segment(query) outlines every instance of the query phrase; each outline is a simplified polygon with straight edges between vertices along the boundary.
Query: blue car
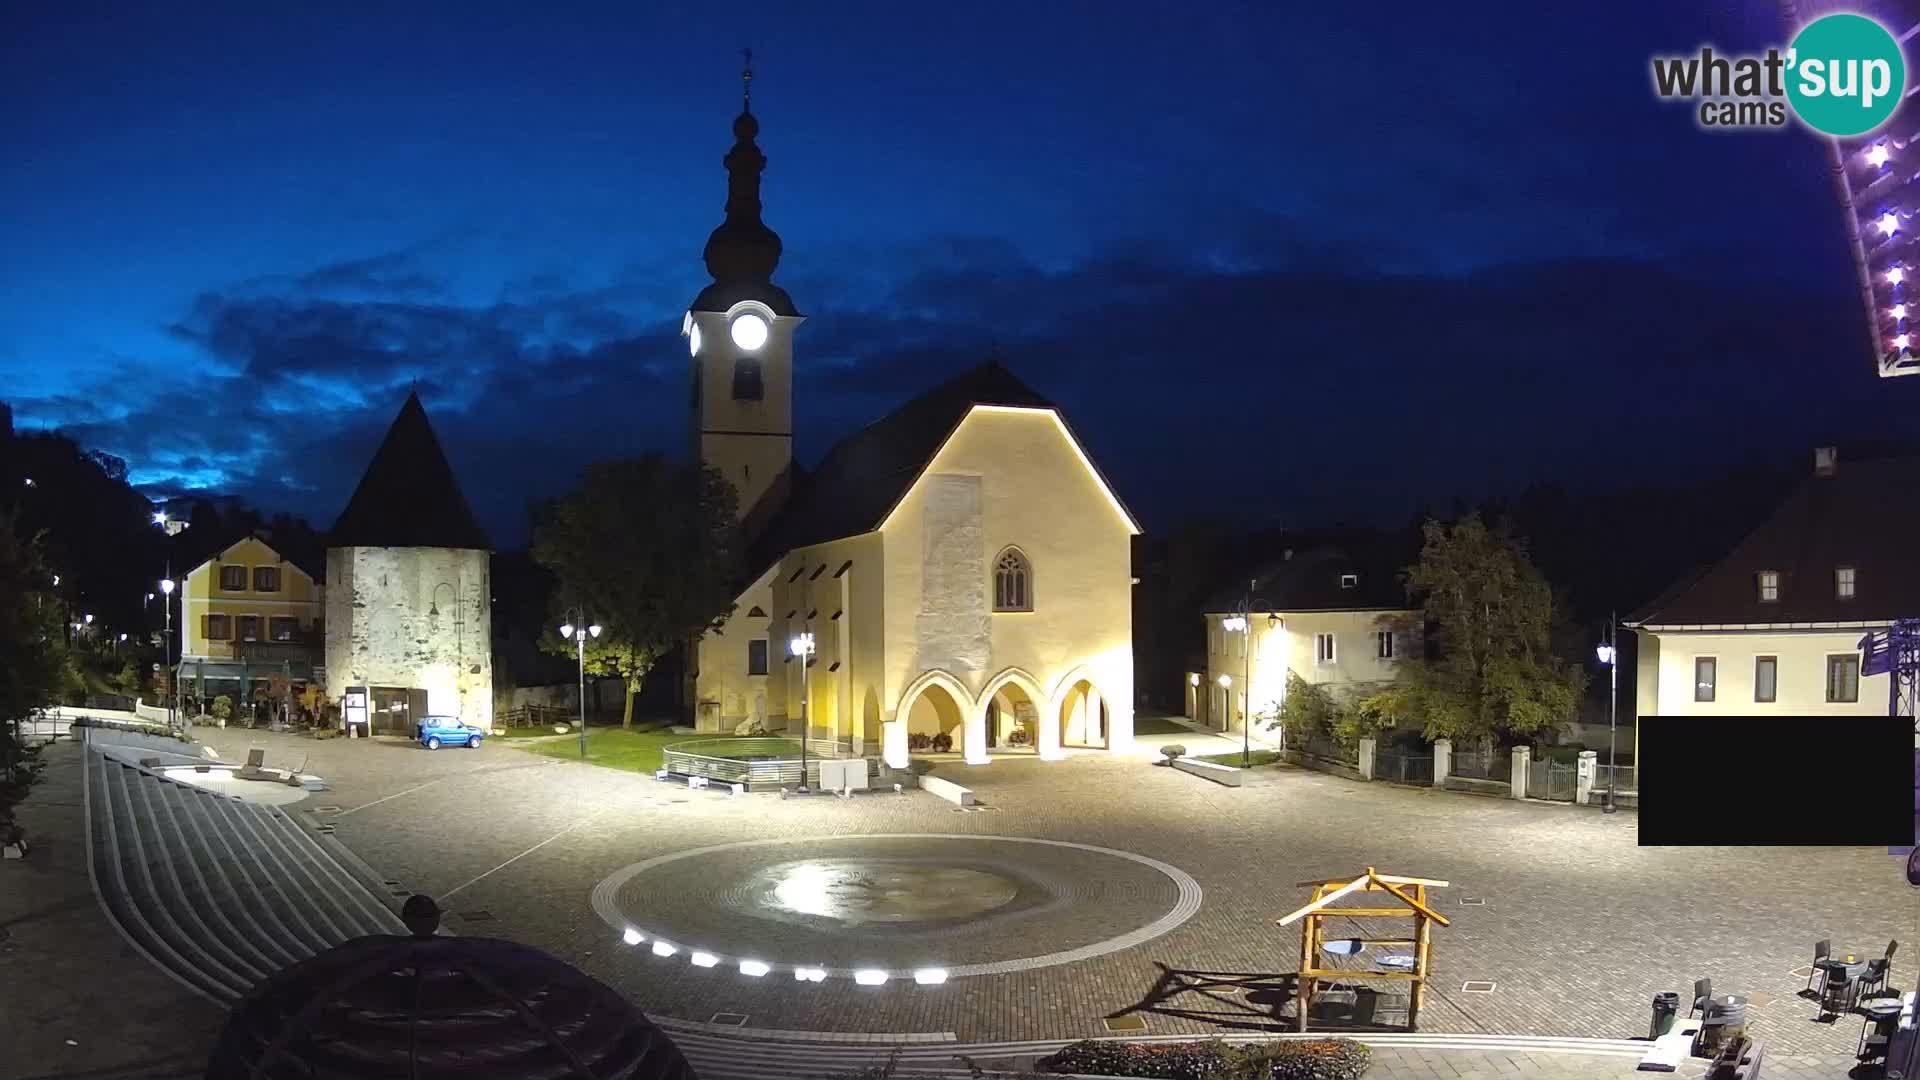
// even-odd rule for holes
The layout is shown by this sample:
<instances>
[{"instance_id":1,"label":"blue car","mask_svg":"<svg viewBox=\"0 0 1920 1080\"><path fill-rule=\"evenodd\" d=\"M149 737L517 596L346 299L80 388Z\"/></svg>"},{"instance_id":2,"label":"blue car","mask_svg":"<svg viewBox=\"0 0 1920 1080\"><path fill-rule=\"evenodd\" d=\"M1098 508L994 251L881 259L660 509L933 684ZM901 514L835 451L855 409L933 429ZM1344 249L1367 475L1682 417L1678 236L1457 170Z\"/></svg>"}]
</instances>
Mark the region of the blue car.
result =
<instances>
[{"instance_id":1,"label":"blue car","mask_svg":"<svg viewBox=\"0 0 1920 1080\"><path fill-rule=\"evenodd\" d=\"M441 715L424 716L416 728L416 740L432 751L444 745L464 746L478 749L486 732L480 728L462 723L457 717Z\"/></svg>"}]
</instances>

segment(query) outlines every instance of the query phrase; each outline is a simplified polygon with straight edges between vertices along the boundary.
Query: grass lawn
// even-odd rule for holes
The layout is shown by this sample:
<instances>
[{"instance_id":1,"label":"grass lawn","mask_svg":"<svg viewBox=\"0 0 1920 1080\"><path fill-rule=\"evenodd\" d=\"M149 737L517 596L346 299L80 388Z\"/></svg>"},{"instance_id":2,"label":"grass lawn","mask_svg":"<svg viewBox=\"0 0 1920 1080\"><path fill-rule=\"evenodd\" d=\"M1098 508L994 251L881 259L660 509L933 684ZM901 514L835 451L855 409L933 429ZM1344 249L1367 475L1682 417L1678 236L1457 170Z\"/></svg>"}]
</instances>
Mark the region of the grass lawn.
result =
<instances>
[{"instance_id":1,"label":"grass lawn","mask_svg":"<svg viewBox=\"0 0 1920 1080\"><path fill-rule=\"evenodd\" d=\"M1239 751L1230 753L1196 756L1195 760L1211 763L1239 767L1242 763L1242 755ZM1252 766L1259 766L1283 763L1283 759L1277 751L1260 749L1251 751L1250 759Z\"/></svg>"},{"instance_id":2,"label":"grass lawn","mask_svg":"<svg viewBox=\"0 0 1920 1080\"><path fill-rule=\"evenodd\" d=\"M662 767L662 748L673 743L688 741L696 736L674 734L668 731L630 731L615 727L598 728L590 727L588 731L588 761L596 765L651 775ZM550 757L577 760L581 757L577 730L567 737L525 744L521 748L529 752Z\"/></svg>"},{"instance_id":3,"label":"grass lawn","mask_svg":"<svg viewBox=\"0 0 1920 1080\"><path fill-rule=\"evenodd\" d=\"M1157 716L1136 715L1134 732L1135 736L1156 735L1185 734L1190 730L1166 718Z\"/></svg>"}]
</instances>

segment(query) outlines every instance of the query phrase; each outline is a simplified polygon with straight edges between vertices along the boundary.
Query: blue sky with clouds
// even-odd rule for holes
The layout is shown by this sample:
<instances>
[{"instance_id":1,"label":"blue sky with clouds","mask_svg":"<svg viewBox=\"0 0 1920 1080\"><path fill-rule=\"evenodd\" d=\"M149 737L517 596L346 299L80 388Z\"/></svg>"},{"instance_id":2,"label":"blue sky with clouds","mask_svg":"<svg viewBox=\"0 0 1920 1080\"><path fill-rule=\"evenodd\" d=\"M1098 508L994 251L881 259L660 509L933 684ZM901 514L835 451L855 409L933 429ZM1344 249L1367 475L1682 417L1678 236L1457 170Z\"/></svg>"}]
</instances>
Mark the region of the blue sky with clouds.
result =
<instances>
[{"instance_id":1,"label":"blue sky with clouds","mask_svg":"<svg viewBox=\"0 0 1920 1080\"><path fill-rule=\"evenodd\" d=\"M118 456L154 491L221 490L329 525L409 386L418 385L481 517L511 543L528 497L562 491L586 459L687 445L681 312L705 282L700 247L719 218L742 46L755 49L767 221L786 241L778 279L810 317L797 342L801 459L991 351L1061 404L1150 527L1230 505L1285 521L1403 517L1420 500L1490 493L1542 478L1589 486L1665 461L1708 471L1743 454L1842 436L1912 435L1919 388L1873 379L1824 156L1802 132L1708 135L1650 93L1647 57L1709 44L1756 49L1783 36L1774 4L1732 4L1694 13L1643 0L1582 13L1575 5L1350 5L978 4L617 4L59 5L17 14L0 52L0 127L0 383L21 427L60 427Z\"/></svg>"}]
</instances>

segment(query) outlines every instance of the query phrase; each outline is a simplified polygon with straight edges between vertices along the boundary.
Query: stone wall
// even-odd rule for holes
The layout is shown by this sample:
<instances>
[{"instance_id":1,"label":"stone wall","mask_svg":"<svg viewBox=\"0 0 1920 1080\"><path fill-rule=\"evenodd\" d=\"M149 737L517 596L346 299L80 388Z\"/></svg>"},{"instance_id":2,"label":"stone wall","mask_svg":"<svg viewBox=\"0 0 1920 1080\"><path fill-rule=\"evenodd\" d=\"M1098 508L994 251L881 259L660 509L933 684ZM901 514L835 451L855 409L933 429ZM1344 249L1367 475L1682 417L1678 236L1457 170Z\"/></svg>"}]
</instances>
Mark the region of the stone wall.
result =
<instances>
[{"instance_id":1,"label":"stone wall","mask_svg":"<svg viewBox=\"0 0 1920 1080\"><path fill-rule=\"evenodd\" d=\"M348 548L327 551L326 630L327 694L338 701L350 685L424 688L430 713L459 715L463 721L491 730L493 710L490 573L490 553L477 550L426 548Z\"/></svg>"}]
</instances>

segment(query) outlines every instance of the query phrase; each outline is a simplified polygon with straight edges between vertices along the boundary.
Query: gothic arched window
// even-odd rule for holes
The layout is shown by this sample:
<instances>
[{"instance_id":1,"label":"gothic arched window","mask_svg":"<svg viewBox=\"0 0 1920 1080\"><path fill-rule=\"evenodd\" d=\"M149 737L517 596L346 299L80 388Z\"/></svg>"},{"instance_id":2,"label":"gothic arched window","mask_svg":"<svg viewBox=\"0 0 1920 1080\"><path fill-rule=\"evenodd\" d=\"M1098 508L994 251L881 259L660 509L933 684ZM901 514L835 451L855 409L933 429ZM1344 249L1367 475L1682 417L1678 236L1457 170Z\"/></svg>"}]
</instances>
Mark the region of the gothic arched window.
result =
<instances>
[{"instance_id":1,"label":"gothic arched window","mask_svg":"<svg viewBox=\"0 0 1920 1080\"><path fill-rule=\"evenodd\" d=\"M994 611L1033 611L1033 591L1032 568L1026 556L1016 548L1008 547L996 560L994 570Z\"/></svg>"}]
</instances>

